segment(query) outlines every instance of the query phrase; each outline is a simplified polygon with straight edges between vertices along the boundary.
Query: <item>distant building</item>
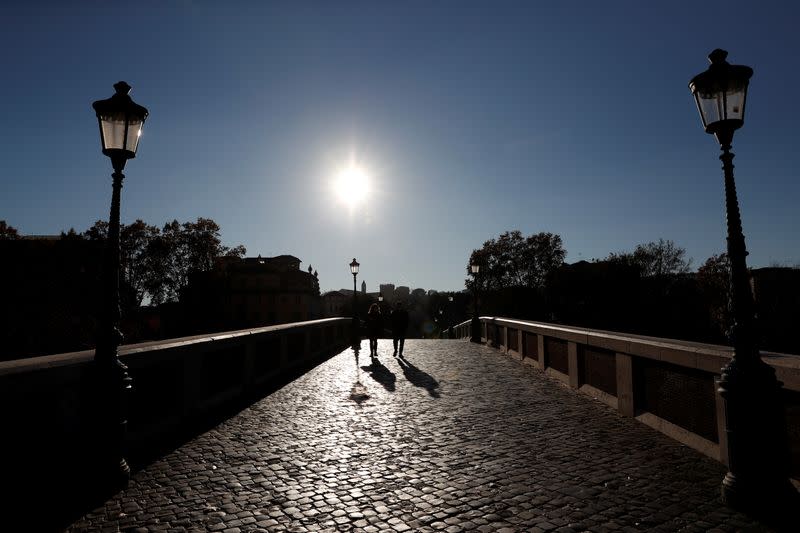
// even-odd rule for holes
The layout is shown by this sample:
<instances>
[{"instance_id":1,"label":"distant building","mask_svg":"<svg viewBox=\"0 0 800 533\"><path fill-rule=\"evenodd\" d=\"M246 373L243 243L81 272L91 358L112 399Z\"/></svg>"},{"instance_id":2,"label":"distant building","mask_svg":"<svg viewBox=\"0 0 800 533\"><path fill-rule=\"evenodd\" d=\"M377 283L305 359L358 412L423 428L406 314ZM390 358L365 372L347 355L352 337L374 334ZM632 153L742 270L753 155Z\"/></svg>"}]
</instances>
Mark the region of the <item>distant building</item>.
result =
<instances>
[{"instance_id":1,"label":"distant building","mask_svg":"<svg viewBox=\"0 0 800 533\"><path fill-rule=\"evenodd\" d=\"M300 270L301 260L289 254L266 258L260 256L245 258L227 257L219 258L213 270L191 273L187 287L181 293L180 300L187 316L187 323L197 331L229 330L309 320L321 316L322 310L318 279L315 273Z\"/></svg>"},{"instance_id":2,"label":"distant building","mask_svg":"<svg viewBox=\"0 0 800 533\"><path fill-rule=\"evenodd\" d=\"M426 298L429 294L425 291L426 290L421 288L417 288L410 292L412 293L411 294L412 298L416 300L422 300Z\"/></svg>"},{"instance_id":3,"label":"distant building","mask_svg":"<svg viewBox=\"0 0 800 533\"><path fill-rule=\"evenodd\" d=\"M395 293L394 295L395 299L404 300L408 300L410 293L409 287L405 286L400 286L395 289Z\"/></svg>"},{"instance_id":4,"label":"distant building","mask_svg":"<svg viewBox=\"0 0 800 533\"><path fill-rule=\"evenodd\" d=\"M352 289L341 289L327 292L322 296L323 312L323 317L333 317L350 316L352 312L354 294ZM380 293L376 292L366 292L366 286L362 284L362 289L357 294L357 304L360 314L365 314L372 303L377 303Z\"/></svg>"},{"instance_id":5,"label":"distant building","mask_svg":"<svg viewBox=\"0 0 800 533\"><path fill-rule=\"evenodd\" d=\"M379 292L386 302L392 302L394 298L395 285L390 283L388 284L380 284L379 288Z\"/></svg>"},{"instance_id":6,"label":"distant building","mask_svg":"<svg viewBox=\"0 0 800 533\"><path fill-rule=\"evenodd\" d=\"M346 308L349 308L352 301L352 290L349 296L341 291L330 291L322 295L323 315L325 317L338 317L343 316Z\"/></svg>"}]
</instances>

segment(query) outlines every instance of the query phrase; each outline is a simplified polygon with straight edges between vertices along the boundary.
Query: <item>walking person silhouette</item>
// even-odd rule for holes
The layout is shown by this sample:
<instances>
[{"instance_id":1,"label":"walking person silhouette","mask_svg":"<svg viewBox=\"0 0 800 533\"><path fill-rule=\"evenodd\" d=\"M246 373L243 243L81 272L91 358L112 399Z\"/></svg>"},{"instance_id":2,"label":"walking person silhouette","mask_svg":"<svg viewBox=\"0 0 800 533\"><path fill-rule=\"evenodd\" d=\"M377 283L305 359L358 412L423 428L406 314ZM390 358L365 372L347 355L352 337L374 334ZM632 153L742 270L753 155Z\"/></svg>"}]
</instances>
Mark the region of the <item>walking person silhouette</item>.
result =
<instances>
[{"instance_id":1,"label":"walking person silhouette","mask_svg":"<svg viewBox=\"0 0 800 533\"><path fill-rule=\"evenodd\" d=\"M405 338L409 321L409 317L408 313L404 308L402 302L398 301L391 315L391 325L394 350L394 355L397 356L399 346L399 354L402 358Z\"/></svg>"},{"instance_id":2,"label":"walking person silhouette","mask_svg":"<svg viewBox=\"0 0 800 533\"><path fill-rule=\"evenodd\" d=\"M383 328L383 319L378 304L374 303L370 306L366 320L366 326L370 344L370 353L371 357L377 357L377 352L378 338L382 332Z\"/></svg>"}]
</instances>

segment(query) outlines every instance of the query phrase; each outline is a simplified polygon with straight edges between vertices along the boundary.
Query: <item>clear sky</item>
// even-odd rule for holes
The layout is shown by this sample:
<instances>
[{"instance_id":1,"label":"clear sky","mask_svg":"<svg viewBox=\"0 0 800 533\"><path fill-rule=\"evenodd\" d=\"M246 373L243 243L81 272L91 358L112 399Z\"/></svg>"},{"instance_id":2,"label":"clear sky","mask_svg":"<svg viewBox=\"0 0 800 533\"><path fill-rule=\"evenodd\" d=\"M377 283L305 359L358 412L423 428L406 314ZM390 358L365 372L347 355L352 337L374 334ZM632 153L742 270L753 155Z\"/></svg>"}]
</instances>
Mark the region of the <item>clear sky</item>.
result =
<instances>
[{"instance_id":1,"label":"clear sky","mask_svg":"<svg viewBox=\"0 0 800 533\"><path fill-rule=\"evenodd\" d=\"M730 51L729 62L753 66L745 126L734 137L736 175L751 267L800 263L800 181L795 170L800 110L793 104L800 81L797 2L487 1L318 1L232 1L46 2L10 0L0 12L0 98L0 216L25 234L52 234L73 227L81 231L108 214L111 192L110 161L102 155L91 101L111 96L114 82L125 80L133 87L132 98L151 110L136 158L128 163L122 202L123 223L140 218L155 225L210 216L220 224L226 245L245 244L249 255L293 254L319 271L322 290L351 287L348 263L357 256L370 291L383 282L441 290L462 289L469 252L506 230L560 233L571 261L598 258L664 237L686 248L696 267L725 248L723 186L717 141L704 131L686 83L707 67L707 54L717 46ZM332 185L338 172L354 161L371 180L365 202L352 208L342 203Z\"/></svg>"}]
</instances>

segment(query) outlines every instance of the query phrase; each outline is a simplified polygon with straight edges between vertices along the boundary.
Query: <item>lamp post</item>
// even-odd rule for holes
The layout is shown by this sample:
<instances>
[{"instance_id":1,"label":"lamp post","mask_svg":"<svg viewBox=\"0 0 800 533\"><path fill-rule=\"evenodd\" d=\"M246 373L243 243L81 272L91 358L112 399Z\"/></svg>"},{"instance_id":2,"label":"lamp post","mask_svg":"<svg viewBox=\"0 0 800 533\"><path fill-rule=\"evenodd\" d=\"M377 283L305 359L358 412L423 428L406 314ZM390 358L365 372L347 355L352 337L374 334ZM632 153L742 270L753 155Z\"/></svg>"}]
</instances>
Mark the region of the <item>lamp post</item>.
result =
<instances>
[{"instance_id":1,"label":"lamp post","mask_svg":"<svg viewBox=\"0 0 800 533\"><path fill-rule=\"evenodd\" d=\"M480 322L478 315L478 278L480 271L480 264L476 263L470 264L470 270L475 280L473 294L473 315L471 325L471 341L477 343L481 343Z\"/></svg>"},{"instance_id":2,"label":"lamp post","mask_svg":"<svg viewBox=\"0 0 800 533\"><path fill-rule=\"evenodd\" d=\"M447 332L447 338L451 338L451 327L450 323L452 322L452 313L453 315L452 307L453 297L451 294L448 298L447 311L448 309Z\"/></svg>"},{"instance_id":3,"label":"lamp post","mask_svg":"<svg viewBox=\"0 0 800 533\"><path fill-rule=\"evenodd\" d=\"M733 358L722 370L718 390L724 401L728 454L728 470L721 487L723 502L735 508L756 513L784 508L797 494L789 480L789 450L781 394L781 383L776 380L774 369L761 359L757 339L755 308L746 262L747 255L733 173L731 145L734 132L743 125L748 83L754 71L749 67L729 64L726 60L727 52L716 48L708 57L711 63L706 71L692 78L689 87L695 99L706 132L715 135L723 153L719 157L723 164L727 229L727 251L730 263L731 308L734 322L732 329Z\"/></svg>"},{"instance_id":4,"label":"lamp post","mask_svg":"<svg viewBox=\"0 0 800 533\"><path fill-rule=\"evenodd\" d=\"M126 161L135 157L144 122L148 115L147 109L135 103L128 94L132 88L125 82L121 81L114 85L116 93L108 99L96 101L92 104L98 119L103 154L111 159L113 170L112 197L108 230L106 269L102 308L94 361L97 382L98 438L108 440L100 445L100 474L115 486L125 486L130 476L130 469L124 456L124 440L127 427L126 398L131 388L131 379L127 373L127 368L118 358L118 348L122 338L120 330L119 274L120 266L119 234L120 230L120 199Z\"/></svg>"},{"instance_id":5,"label":"lamp post","mask_svg":"<svg viewBox=\"0 0 800 533\"><path fill-rule=\"evenodd\" d=\"M356 280L360 265L354 257L353 260L350 264L350 269L353 276L354 291L353 292L353 306L352 329L352 338L354 343L360 340L357 306L357 297Z\"/></svg>"}]
</instances>

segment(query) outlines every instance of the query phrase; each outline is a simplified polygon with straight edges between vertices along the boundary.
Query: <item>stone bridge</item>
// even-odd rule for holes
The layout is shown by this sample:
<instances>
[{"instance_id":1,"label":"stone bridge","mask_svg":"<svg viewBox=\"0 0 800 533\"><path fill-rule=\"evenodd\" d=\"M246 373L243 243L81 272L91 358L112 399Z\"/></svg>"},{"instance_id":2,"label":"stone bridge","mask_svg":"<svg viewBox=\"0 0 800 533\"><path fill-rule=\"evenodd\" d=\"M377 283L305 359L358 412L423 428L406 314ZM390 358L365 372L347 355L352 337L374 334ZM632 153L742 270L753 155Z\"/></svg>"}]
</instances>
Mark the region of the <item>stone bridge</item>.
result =
<instances>
[{"instance_id":1,"label":"stone bridge","mask_svg":"<svg viewBox=\"0 0 800 533\"><path fill-rule=\"evenodd\" d=\"M701 531L770 530L768 525L723 506L718 486L727 469L720 461L720 439L668 421L669 411L644 416L641 393L624 398L626 363L614 366L614 396L603 383L603 348L595 347L588 357L599 358L587 375L586 346L592 345L586 331L535 330L518 322L486 319L483 338L501 350L460 340L408 340L401 358L393 354L390 340L380 340L378 359L370 359L365 340L362 351L347 347L238 413L136 468L127 488L62 523L69 531L296 531L446 531L515 532L560 531ZM305 337L288 327L295 341L269 341L281 328L247 334L243 338L277 350L284 361L292 359L292 350L312 351L315 324ZM42 496L31 511L9 515L25 530L38 531L53 501ZM240 354L244 369L260 368L248 359L259 355L257 348L230 351ZM662 342L660 355L677 359L680 349ZM320 333L320 341L335 342L345 331ZM692 349L695 370L706 353L696 344ZM562 358L553 340L570 335ZM124 350L136 381L134 352ZM786 363L781 377L793 376L792 364ZM173 350L187 350L186 340ZM636 412L622 412L629 403ZM160 365L170 357L161 353ZM585 369L571 377L578 365Z\"/></svg>"}]
</instances>

